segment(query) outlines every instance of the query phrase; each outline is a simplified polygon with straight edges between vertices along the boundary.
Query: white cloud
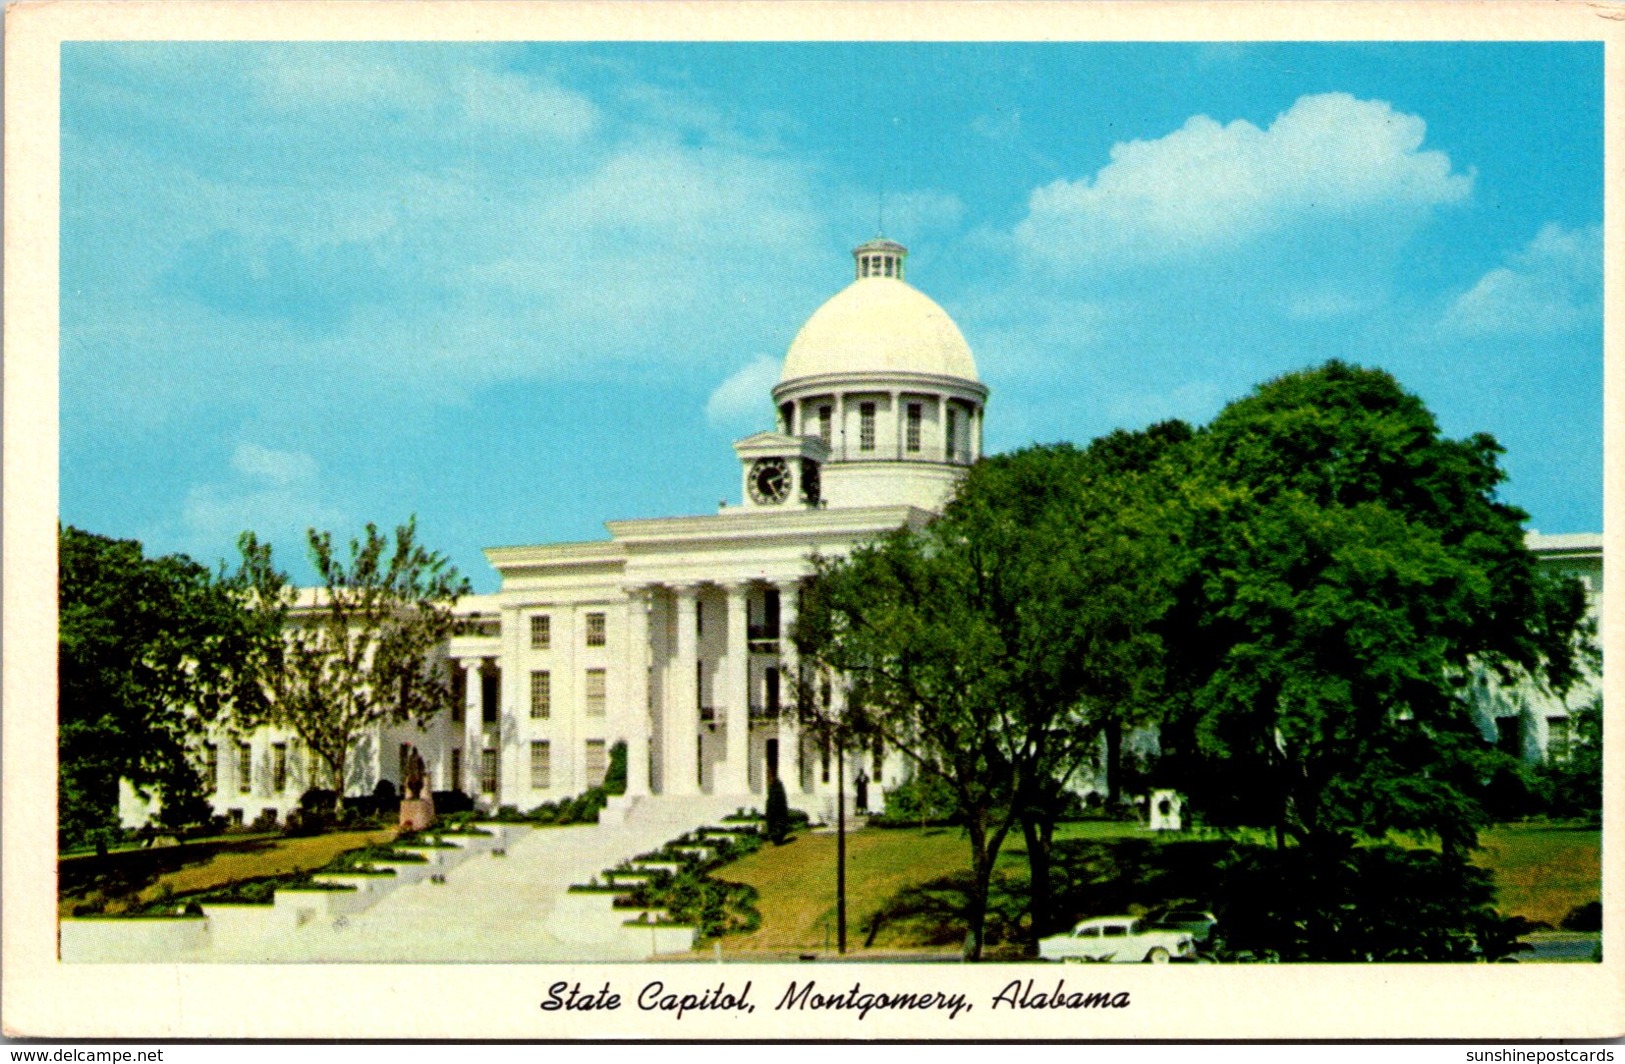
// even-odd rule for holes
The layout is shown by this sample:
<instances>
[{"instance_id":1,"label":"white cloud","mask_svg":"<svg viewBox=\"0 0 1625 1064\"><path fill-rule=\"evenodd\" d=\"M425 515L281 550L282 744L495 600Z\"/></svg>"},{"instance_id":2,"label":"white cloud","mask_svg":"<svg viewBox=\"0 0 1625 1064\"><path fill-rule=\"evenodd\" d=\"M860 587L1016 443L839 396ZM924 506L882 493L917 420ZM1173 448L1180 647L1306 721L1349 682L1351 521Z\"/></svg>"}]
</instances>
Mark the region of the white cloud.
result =
<instances>
[{"instance_id":1,"label":"white cloud","mask_svg":"<svg viewBox=\"0 0 1625 1064\"><path fill-rule=\"evenodd\" d=\"M231 459L232 468L246 477L278 486L314 481L318 471L317 463L310 455L300 452L279 451L251 443L243 443L236 448Z\"/></svg>"},{"instance_id":2,"label":"white cloud","mask_svg":"<svg viewBox=\"0 0 1625 1064\"><path fill-rule=\"evenodd\" d=\"M306 528L342 528L347 524L342 511L321 501L319 466L313 457L302 452L281 451L246 442L236 448L229 464L236 475L227 481L195 485L188 493L181 512L182 536L187 548L201 557L234 542L242 531L251 530L263 541L273 542L284 567L303 555Z\"/></svg>"},{"instance_id":3,"label":"white cloud","mask_svg":"<svg viewBox=\"0 0 1625 1064\"><path fill-rule=\"evenodd\" d=\"M1445 311L1440 328L1449 333L1466 336L1494 334L1550 334L1564 332L1601 319L1602 242L1600 226L1572 229L1550 222L1523 248L1508 257L1507 265L1490 270L1474 286L1458 296Z\"/></svg>"},{"instance_id":4,"label":"white cloud","mask_svg":"<svg viewBox=\"0 0 1625 1064\"><path fill-rule=\"evenodd\" d=\"M1446 153L1421 149L1427 125L1420 117L1397 112L1388 104L1336 93L1301 97L1265 130L1241 119L1224 125L1203 114L1191 118L1179 129L1160 139L1119 143L1111 150L1111 161L1092 177L1056 181L1031 193L1028 216L1016 228L1017 243L1032 261L1058 267L1158 260L1207 249L1232 247L1296 223L1378 216L1387 219L1417 217L1431 207L1460 201L1472 193L1473 174L1454 173Z\"/></svg>"},{"instance_id":5,"label":"white cloud","mask_svg":"<svg viewBox=\"0 0 1625 1064\"><path fill-rule=\"evenodd\" d=\"M1349 317L1369 308L1372 303L1372 298L1347 291L1321 289L1298 293L1289 297L1285 306L1285 313L1293 319L1319 321Z\"/></svg>"},{"instance_id":6,"label":"white cloud","mask_svg":"<svg viewBox=\"0 0 1625 1064\"><path fill-rule=\"evenodd\" d=\"M989 140L997 142L1009 142L1017 139L1021 131L1022 116L1019 108L1011 108L1006 110L1001 109L978 115L971 120L970 127L973 132Z\"/></svg>"},{"instance_id":7,"label":"white cloud","mask_svg":"<svg viewBox=\"0 0 1625 1064\"><path fill-rule=\"evenodd\" d=\"M763 420L771 414L771 388L778 382L781 368L779 360L768 355L760 355L726 379L711 393L705 408L708 421L714 426L728 426L752 419Z\"/></svg>"}]
</instances>

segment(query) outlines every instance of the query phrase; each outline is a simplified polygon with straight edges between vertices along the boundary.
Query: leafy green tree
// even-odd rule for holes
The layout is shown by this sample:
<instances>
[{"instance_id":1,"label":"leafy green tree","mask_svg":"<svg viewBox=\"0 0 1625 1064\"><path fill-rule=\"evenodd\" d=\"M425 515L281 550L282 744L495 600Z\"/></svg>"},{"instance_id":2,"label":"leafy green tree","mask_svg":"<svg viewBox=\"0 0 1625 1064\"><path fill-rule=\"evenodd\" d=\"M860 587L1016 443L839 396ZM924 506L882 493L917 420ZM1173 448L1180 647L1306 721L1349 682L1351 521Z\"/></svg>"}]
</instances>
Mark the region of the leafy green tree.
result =
<instances>
[{"instance_id":1,"label":"leafy green tree","mask_svg":"<svg viewBox=\"0 0 1625 1064\"><path fill-rule=\"evenodd\" d=\"M1187 755L1188 776L1209 819L1274 824L1278 837L1339 858L1356 836L1402 831L1437 836L1451 855L1472 847L1486 814L1474 791L1503 758L1478 735L1467 704L1474 678L1487 671L1503 683L1536 682L1561 695L1591 659L1583 591L1575 582L1542 575L1524 544L1523 513L1497 499L1499 446L1488 435L1446 439L1424 404L1385 373L1334 362L1270 382L1224 410L1189 448L1187 480L1196 516L1191 543L1194 560L1170 626L1183 711L1164 736Z\"/></svg>"},{"instance_id":2,"label":"leafy green tree","mask_svg":"<svg viewBox=\"0 0 1625 1064\"><path fill-rule=\"evenodd\" d=\"M1553 814L1560 816L1600 818L1602 806L1602 699L1597 695L1570 712L1571 734L1566 754L1551 758L1539 768L1538 777L1548 807Z\"/></svg>"},{"instance_id":3,"label":"leafy green tree","mask_svg":"<svg viewBox=\"0 0 1625 1064\"><path fill-rule=\"evenodd\" d=\"M380 724L412 722L422 725L453 704L450 672L436 652L455 628L453 605L470 587L445 558L418 543L415 518L396 528L393 539L367 524L363 538L350 540L347 562L334 554L331 533L309 530L309 553L321 585L302 599L273 564L270 547L246 532L239 543L243 563L234 579L267 624L281 629L284 638L267 653L258 674L262 693L245 724L271 723L292 730L325 764L340 800L346 791L348 758L358 739Z\"/></svg>"},{"instance_id":4,"label":"leafy green tree","mask_svg":"<svg viewBox=\"0 0 1625 1064\"><path fill-rule=\"evenodd\" d=\"M845 716L855 733L876 733L911 760L919 774L939 777L950 790L971 846L968 956L980 956L991 873L1007 834L1019 823L1028 834L1037 928L1047 921L1048 849L1059 794L1090 756L1104 723L1149 704L1160 673L1161 644L1149 625L1167 608L1171 552L1165 510L1129 467L1065 445L1032 449L982 461L971 471L941 518L920 530L905 528L840 560L819 559L795 634L805 660L844 678Z\"/></svg>"},{"instance_id":5,"label":"leafy green tree","mask_svg":"<svg viewBox=\"0 0 1625 1064\"><path fill-rule=\"evenodd\" d=\"M276 634L242 605L230 586L184 555L147 558L139 541L110 539L69 526L59 531L59 704L59 842L67 847L91 840L103 845L116 828L119 779L126 779L147 795L161 797L160 820L174 827L206 817L201 780L192 763L194 738L234 705L251 705L259 693L253 682L255 663Z\"/></svg>"}]
</instances>

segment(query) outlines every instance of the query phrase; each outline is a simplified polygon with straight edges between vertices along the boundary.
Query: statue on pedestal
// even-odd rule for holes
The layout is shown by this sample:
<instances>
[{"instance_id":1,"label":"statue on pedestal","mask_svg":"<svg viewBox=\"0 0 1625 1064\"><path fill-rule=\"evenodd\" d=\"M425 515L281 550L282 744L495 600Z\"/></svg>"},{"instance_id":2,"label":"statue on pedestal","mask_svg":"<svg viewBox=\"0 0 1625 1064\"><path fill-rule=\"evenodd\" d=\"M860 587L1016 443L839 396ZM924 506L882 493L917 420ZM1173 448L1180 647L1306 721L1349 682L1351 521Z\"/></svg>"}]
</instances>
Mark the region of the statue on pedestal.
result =
<instances>
[{"instance_id":1,"label":"statue on pedestal","mask_svg":"<svg viewBox=\"0 0 1625 1064\"><path fill-rule=\"evenodd\" d=\"M408 753L399 821L399 827L404 831L421 831L433 825L435 819L433 799L427 788L425 763L419 751L413 746Z\"/></svg>"}]
</instances>

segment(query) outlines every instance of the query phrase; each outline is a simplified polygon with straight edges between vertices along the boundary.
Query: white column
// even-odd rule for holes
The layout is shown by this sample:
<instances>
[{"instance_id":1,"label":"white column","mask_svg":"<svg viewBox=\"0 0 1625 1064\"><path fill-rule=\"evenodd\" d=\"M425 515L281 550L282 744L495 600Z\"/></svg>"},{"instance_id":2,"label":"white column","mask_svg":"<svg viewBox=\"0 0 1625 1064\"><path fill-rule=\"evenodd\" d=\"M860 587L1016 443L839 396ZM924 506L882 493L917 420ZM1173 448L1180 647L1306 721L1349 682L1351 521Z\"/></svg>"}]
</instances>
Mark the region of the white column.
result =
<instances>
[{"instance_id":1,"label":"white column","mask_svg":"<svg viewBox=\"0 0 1625 1064\"><path fill-rule=\"evenodd\" d=\"M905 436L903 412L903 404L901 400L901 392L893 389L889 394L891 407L893 434L893 455L895 459L901 460L905 457L904 448Z\"/></svg>"},{"instance_id":2,"label":"white column","mask_svg":"<svg viewBox=\"0 0 1625 1064\"><path fill-rule=\"evenodd\" d=\"M481 668L483 661L479 658L468 658L461 661L465 672L464 743L463 773L466 779L456 784L474 799L479 796L478 783L483 744L482 739L482 695Z\"/></svg>"},{"instance_id":3,"label":"white column","mask_svg":"<svg viewBox=\"0 0 1625 1064\"><path fill-rule=\"evenodd\" d=\"M748 759L749 755L749 667L747 599L749 584L733 583L726 586L727 613L724 697L726 708L726 748L724 772L719 791L723 793L744 795L749 793Z\"/></svg>"},{"instance_id":4,"label":"white column","mask_svg":"<svg viewBox=\"0 0 1625 1064\"><path fill-rule=\"evenodd\" d=\"M836 393L833 404L835 421L834 431L835 441L834 446L838 448L839 454L839 460L844 461L848 459L847 440L848 394L842 391Z\"/></svg>"},{"instance_id":5,"label":"white column","mask_svg":"<svg viewBox=\"0 0 1625 1064\"><path fill-rule=\"evenodd\" d=\"M778 724L780 776L785 782L787 794L803 794L801 756L801 734L794 706L799 694L799 664L794 644L791 638L798 613L799 580L777 584L780 600L780 625L779 644L781 704L784 708Z\"/></svg>"},{"instance_id":6,"label":"white column","mask_svg":"<svg viewBox=\"0 0 1625 1064\"><path fill-rule=\"evenodd\" d=\"M664 775L665 793L675 795L692 795L698 793L697 737L699 725L697 672L698 652L696 622L697 587L692 584L674 588L676 638L666 712Z\"/></svg>"},{"instance_id":7,"label":"white column","mask_svg":"<svg viewBox=\"0 0 1625 1064\"><path fill-rule=\"evenodd\" d=\"M640 587L628 588L628 633L625 732L627 744L627 796L641 796L649 794L649 774L650 738L648 666L650 657L648 616L649 602L647 589Z\"/></svg>"}]
</instances>

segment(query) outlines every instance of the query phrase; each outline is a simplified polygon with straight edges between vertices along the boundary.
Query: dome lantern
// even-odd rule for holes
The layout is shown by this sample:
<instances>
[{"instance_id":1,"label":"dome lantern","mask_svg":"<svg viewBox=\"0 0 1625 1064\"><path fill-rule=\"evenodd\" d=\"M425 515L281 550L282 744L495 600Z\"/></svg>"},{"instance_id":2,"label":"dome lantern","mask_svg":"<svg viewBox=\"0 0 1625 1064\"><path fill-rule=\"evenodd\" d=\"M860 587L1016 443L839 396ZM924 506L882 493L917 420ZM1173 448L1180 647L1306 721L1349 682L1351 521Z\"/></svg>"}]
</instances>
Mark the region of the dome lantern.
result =
<instances>
[{"instance_id":1,"label":"dome lantern","mask_svg":"<svg viewBox=\"0 0 1625 1064\"><path fill-rule=\"evenodd\" d=\"M856 279L861 280L868 278L892 278L900 281L904 279L904 264L908 251L903 245L882 237L876 238L860 245L853 250L856 267Z\"/></svg>"}]
</instances>

